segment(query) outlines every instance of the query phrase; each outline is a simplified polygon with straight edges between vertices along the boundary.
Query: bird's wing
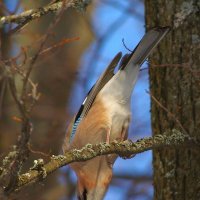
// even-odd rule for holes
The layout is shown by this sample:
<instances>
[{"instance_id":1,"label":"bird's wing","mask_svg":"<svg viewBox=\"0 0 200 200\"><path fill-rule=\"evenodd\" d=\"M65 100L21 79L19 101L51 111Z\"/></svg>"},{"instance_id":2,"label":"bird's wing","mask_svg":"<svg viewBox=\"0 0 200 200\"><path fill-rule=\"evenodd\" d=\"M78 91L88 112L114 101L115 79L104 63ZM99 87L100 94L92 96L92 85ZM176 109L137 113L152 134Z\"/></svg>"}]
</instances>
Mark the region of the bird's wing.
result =
<instances>
[{"instance_id":1,"label":"bird's wing","mask_svg":"<svg viewBox=\"0 0 200 200\"><path fill-rule=\"evenodd\" d=\"M83 108L81 113L78 114L80 115L75 118L77 118L81 115L83 117L85 117L90 109L95 98L99 92L109 80L113 77L114 73L114 70L122 56L122 54L120 51L114 58L108 66L104 72L97 81L95 85L92 88L88 94L84 102L83 103Z\"/></svg>"},{"instance_id":2,"label":"bird's wing","mask_svg":"<svg viewBox=\"0 0 200 200\"><path fill-rule=\"evenodd\" d=\"M122 56L122 54L120 51L113 59L104 72L97 81L96 84L92 87L84 101L75 117L71 121L66 133L65 143L63 147L66 149L69 147L69 143L71 142L74 135L76 131L78 125L82 119L86 116L92 105L96 97L99 92L109 80L113 77L114 73L114 70Z\"/></svg>"},{"instance_id":3,"label":"bird's wing","mask_svg":"<svg viewBox=\"0 0 200 200\"><path fill-rule=\"evenodd\" d=\"M74 119L73 119L68 127L66 134L65 139L63 146L63 151L65 152L70 149L76 148L80 148L84 146L88 143L94 144L95 143L99 143L106 140L106 135L108 131L111 126L111 121L109 117L109 114L105 108L102 102L100 101L96 102L95 100L95 102L91 108L89 113L88 113L87 117L83 118L77 127L76 133L74 135L72 140L71 136L72 132Z\"/></svg>"}]
</instances>

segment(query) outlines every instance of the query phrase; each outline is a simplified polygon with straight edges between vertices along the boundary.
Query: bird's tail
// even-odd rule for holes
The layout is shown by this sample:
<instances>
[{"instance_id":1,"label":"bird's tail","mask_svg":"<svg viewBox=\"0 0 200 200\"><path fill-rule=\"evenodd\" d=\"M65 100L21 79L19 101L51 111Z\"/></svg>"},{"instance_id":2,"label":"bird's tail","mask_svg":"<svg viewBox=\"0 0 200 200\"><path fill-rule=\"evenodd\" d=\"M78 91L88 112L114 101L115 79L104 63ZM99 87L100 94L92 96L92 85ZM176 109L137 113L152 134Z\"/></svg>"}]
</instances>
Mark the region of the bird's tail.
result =
<instances>
[{"instance_id":1,"label":"bird's tail","mask_svg":"<svg viewBox=\"0 0 200 200\"><path fill-rule=\"evenodd\" d=\"M142 65L142 64L149 55L151 52L163 38L169 31L171 29L168 27L156 27L147 32L136 47L132 52L131 54L127 55L126 54L122 60L122 63L120 69L123 70L130 62L134 64L135 65Z\"/></svg>"},{"instance_id":2,"label":"bird's tail","mask_svg":"<svg viewBox=\"0 0 200 200\"><path fill-rule=\"evenodd\" d=\"M124 103L130 100L130 97L138 76L140 67L142 64L152 51L162 39L168 32L171 29L168 27L157 27L147 32L136 47L131 53L132 54L127 54L123 57L119 67L119 69L115 76L108 82L102 90L101 93L105 98L106 95L110 96L110 93L118 102L122 102Z\"/></svg>"}]
</instances>

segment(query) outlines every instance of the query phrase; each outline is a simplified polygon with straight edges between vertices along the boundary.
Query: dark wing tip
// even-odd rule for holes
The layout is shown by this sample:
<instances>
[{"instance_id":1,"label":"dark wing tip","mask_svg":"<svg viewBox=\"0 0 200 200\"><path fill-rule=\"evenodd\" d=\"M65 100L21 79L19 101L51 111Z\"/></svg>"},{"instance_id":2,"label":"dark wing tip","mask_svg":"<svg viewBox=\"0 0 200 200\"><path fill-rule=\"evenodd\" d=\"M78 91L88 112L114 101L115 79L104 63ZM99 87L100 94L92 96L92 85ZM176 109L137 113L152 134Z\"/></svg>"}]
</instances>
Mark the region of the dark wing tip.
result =
<instances>
[{"instance_id":1,"label":"dark wing tip","mask_svg":"<svg viewBox=\"0 0 200 200\"><path fill-rule=\"evenodd\" d=\"M119 62L122 57L122 52L120 52L116 54L107 68L107 69L111 69L111 71L113 71L114 74L114 70L116 66L117 66Z\"/></svg>"},{"instance_id":2,"label":"dark wing tip","mask_svg":"<svg viewBox=\"0 0 200 200\"><path fill-rule=\"evenodd\" d=\"M122 55L122 52L118 52L120 53L117 53L116 57L120 57L121 59Z\"/></svg>"},{"instance_id":3,"label":"dark wing tip","mask_svg":"<svg viewBox=\"0 0 200 200\"><path fill-rule=\"evenodd\" d=\"M111 62L112 63L113 62L114 63L118 63L122 56L122 52L118 52L120 53L117 53Z\"/></svg>"}]
</instances>

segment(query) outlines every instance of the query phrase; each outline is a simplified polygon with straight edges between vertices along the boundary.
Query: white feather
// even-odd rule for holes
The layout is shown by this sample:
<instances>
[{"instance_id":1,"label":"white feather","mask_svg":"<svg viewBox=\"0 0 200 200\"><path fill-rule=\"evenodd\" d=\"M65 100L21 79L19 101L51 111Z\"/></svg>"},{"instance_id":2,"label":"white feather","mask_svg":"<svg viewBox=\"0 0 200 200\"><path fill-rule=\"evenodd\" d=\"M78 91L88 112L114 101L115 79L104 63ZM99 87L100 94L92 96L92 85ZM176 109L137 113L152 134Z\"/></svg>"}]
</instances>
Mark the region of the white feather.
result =
<instances>
[{"instance_id":1,"label":"white feather","mask_svg":"<svg viewBox=\"0 0 200 200\"><path fill-rule=\"evenodd\" d=\"M134 67L132 63L129 63L127 67L123 70L119 70L112 78L104 87L100 92L99 95L108 101L114 101L119 103L120 104L129 104L130 102L130 100L131 94L136 83L139 72L139 65L135 66Z\"/></svg>"}]
</instances>

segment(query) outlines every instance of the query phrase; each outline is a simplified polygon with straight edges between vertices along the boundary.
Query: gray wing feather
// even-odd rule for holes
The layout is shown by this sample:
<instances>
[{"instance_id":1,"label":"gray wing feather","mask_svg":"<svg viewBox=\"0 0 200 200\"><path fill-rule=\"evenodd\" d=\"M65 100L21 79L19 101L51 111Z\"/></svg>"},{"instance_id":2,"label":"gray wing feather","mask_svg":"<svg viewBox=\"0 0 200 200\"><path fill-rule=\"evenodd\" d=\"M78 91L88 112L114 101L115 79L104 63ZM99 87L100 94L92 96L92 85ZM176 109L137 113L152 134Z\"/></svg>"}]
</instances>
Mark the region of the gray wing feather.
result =
<instances>
[{"instance_id":1,"label":"gray wing feather","mask_svg":"<svg viewBox=\"0 0 200 200\"><path fill-rule=\"evenodd\" d=\"M94 100L99 92L104 86L114 75L114 70L118 63L121 58L122 54L120 51L114 58L108 66L104 72L97 81L88 95L84 103L84 107L81 114L81 117L85 117L86 116L94 101Z\"/></svg>"}]
</instances>

